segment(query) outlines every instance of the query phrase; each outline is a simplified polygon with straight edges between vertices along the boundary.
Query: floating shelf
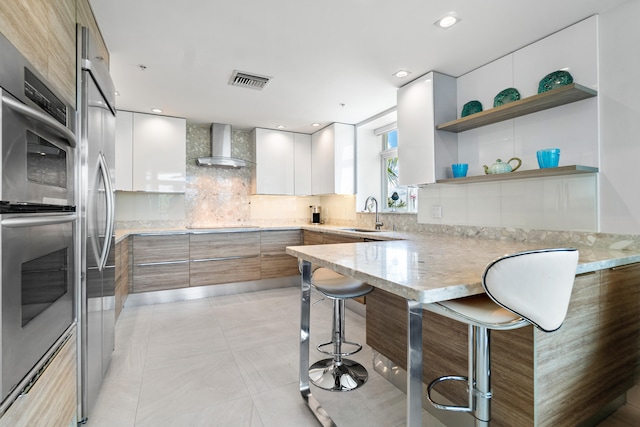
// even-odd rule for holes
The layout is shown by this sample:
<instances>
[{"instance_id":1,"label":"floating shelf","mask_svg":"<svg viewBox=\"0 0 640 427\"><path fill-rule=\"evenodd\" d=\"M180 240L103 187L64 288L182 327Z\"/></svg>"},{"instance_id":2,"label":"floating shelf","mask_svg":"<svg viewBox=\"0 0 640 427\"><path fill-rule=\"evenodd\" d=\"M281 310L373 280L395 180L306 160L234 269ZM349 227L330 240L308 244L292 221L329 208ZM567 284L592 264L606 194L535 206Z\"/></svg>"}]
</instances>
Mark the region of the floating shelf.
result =
<instances>
[{"instance_id":1,"label":"floating shelf","mask_svg":"<svg viewBox=\"0 0 640 427\"><path fill-rule=\"evenodd\" d=\"M596 173L600 170L596 167L574 165L551 168L528 170L499 174L490 174L478 176L474 176L459 178L450 178L435 181L438 184L460 184L477 183L508 180L532 178L540 178L566 175L570 175L590 173Z\"/></svg>"},{"instance_id":2,"label":"floating shelf","mask_svg":"<svg viewBox=\"0 0 640 427\"><path fill-rule=\"evenodd\" d=\"M457 133L537 112L589 98L597 96L597 91L575 83L571 83L546 92L535 95L497 107L442 124L436 126L436 129L451 132Z\"/></svg>"}]
</instances>

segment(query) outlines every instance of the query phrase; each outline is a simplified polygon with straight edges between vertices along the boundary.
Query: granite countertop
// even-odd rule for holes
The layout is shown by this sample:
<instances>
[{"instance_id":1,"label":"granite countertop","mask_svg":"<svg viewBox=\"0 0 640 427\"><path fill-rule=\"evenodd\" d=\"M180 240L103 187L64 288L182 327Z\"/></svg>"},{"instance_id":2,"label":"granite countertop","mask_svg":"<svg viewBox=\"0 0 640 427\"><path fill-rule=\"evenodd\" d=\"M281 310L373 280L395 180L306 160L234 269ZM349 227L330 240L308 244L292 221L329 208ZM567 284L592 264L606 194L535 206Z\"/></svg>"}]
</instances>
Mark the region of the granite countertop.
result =
<instances>
[{"instance_id":1,"label":"granite countertop","mask_svg":"<svg viewBox=\"0 0 640 427\"><path fill-rule=\"evenodd\" d=\"M271 231L298 230L300 229L319 232L324 232L355 237L365 237L380 240L393 240L410 239L415 238L416 233L402 232L398 232L387 230L370 230L365 228L357 227L325 225L321 224L259 225L249 225L231 226L201 227L182 227L159 229L136 229L116 230L116 242L130 235L147 235L170 234L199 233L247 232L254 231Z\"/></svg>"},{"instance_id":2,"label":"granite countertop","mask_svg":"<svg viewBox=\"0 0 640 427\"><path fill-rule=\"evenodd\" d=\"M487 264L493 260L506 254L529 250L555 247L538 243L509 241L461 237L438 234L418 233L410 240L287 247L287 253L315 264L367 282L377 287L405 298L425 303L451 299L482 293L481 276ZM580 256L577 274L590 272L632 263L640 262L640 252L604 249L583 246L567 245L579 249Z\"/></svg>"}]
</instances>

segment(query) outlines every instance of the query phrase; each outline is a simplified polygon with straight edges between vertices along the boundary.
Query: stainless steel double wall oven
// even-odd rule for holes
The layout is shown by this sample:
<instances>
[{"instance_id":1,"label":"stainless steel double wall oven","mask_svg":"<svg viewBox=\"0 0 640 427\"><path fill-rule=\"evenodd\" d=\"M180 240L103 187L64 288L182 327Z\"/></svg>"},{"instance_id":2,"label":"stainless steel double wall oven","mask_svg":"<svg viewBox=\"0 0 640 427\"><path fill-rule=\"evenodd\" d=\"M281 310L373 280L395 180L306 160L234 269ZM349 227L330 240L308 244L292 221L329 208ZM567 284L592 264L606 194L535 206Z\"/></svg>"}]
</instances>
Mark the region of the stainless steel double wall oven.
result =
<instances>
[{"instance_id":1,"label":"stainless steel double wall oven","mask_svg":"<svg viewBox=\"0 0 640 427\"><path fill-rule=\"evenodd\" d=\"M76 243L76 164L75 110L49 87L44 79L0 33L0 110L0 159L1 163L0 184L0 229L1 281L0 304L1 320L0 383L3 402L9 401L20 389L42 362L44 357L75 321Z\"/></svg>"}]
</instances>

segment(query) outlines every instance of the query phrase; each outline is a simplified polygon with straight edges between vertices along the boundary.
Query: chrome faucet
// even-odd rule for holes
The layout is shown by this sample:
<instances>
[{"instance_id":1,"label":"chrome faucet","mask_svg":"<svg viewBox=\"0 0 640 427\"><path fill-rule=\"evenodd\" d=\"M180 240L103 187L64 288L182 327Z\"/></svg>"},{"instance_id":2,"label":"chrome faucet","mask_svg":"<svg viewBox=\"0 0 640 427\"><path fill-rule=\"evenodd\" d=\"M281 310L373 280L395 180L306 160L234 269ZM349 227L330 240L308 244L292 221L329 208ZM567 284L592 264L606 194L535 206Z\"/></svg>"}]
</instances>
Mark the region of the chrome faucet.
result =
<instances>
[{"instance_id":1,"label":"chrome faucet","mask_svg":"<svg viewBox=\"0 0 640 427\"><path fill-rule=\"evenodd\" d=\"M368 210L369 201L372 199L375 205L375 229L379 231L384 224L380 221L379 216L378 203L375 197L371 196L369 196L365 201L365 205L364 210Z\"/></svg>"}]
</instances>

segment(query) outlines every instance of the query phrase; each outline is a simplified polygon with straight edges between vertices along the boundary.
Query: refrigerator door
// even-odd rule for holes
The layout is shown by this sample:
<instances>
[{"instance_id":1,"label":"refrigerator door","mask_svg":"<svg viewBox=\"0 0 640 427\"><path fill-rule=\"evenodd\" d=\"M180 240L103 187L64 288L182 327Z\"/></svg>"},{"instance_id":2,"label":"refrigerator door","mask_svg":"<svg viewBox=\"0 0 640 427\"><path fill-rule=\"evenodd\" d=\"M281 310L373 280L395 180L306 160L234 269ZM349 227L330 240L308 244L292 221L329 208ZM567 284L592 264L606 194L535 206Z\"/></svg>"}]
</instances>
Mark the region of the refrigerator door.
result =
<instances>
[{"instance_id":1,"label":"refrigerator door","mask_svg":"<svg viewBox=\"0 0 640 427\"><path fill-rule=\"evenodd\" d=\"M114 347L115 301L114 209L113 172L115 153L115 117L112 104L106 95L113 89L111 81L103 82L108 76L101 61L91 62L91 36L85 27L82 31L83 42L81 112L81 149L83 160L81 167L81 177L84 206L81 224L82 234L82 247L85 272L82 286L80 323L81 327L80 359L81 373L81 393L79 412L79 420L88 419L98 396L104 376L108 368Z\"/></svg>"}]
</instances>

